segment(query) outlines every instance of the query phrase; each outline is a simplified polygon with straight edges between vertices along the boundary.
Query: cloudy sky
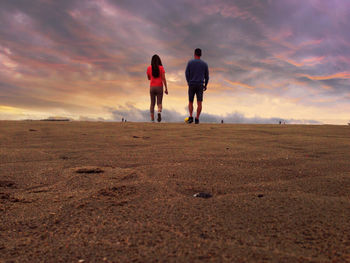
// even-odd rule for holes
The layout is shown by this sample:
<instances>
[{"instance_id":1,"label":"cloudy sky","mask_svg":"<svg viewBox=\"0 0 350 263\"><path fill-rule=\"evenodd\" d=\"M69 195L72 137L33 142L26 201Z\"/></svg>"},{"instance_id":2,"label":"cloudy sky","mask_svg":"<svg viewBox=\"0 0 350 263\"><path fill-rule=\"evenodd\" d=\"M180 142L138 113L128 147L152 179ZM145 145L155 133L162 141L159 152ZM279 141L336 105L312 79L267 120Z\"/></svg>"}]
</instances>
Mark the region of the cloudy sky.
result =
<instances>
[{"instance_id":1,"label":"cloudy sky","mask_svg":"<svg viewBox=\"0 0 350 263\"><path fill-rule=\"evenodd\" d=\"M163 99L164 117L171 121L186 116L187 90L184 72L188 60L192 58L194 48L199 47L203 50L203 59L209 64L210 80L204 99L203 117L209 120L225 119L229 121L266 122L282 119L298 122L344 124L350 121L350 1L346 0L194 0L137 0L1 0L0 5L0 119L35 119L53 116L62 116L84 120L90 119L119 120L123 115L134 121L148 121L149 99L149 83L146 77L146 70L153 54L159 54L164 64L170 94Z\"/></svg>"}]
</instances>

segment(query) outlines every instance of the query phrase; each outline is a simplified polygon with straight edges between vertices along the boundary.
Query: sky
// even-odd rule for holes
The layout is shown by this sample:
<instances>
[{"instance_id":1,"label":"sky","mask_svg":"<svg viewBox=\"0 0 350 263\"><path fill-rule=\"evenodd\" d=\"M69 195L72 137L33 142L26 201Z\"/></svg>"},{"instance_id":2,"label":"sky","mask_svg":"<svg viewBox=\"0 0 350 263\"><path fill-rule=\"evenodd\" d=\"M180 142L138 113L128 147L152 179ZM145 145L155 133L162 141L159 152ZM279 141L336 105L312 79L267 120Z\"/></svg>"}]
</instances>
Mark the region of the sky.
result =
<instances>
[{"instance_id":1,"label":"sky","mask_svg":"<svg viewBox=\"0 0 350 263\"><path fill-rule=\"evenodd\" d=\"M281 119L289 123L328 124L347 124L350 120L350 1L346 0L185 0L59 0L1 0L0 5L0 119L39 119L55 116L67 117L77 120L93 120L120 121L123 116L130 121L149 121L149 82L146 76L146 70L154 54L158 54L162 60L168 83L169 95L163 98L163 120L168 121L181 121L187 114L187 85L184 73L188 61L193 58L193 50L198 47L202 49L202 59L208 63L210 75L208 89L204 95L202 121L215 122L223 119L227 122L250 123L275 123Z\"/></svg>"}]
</instances>

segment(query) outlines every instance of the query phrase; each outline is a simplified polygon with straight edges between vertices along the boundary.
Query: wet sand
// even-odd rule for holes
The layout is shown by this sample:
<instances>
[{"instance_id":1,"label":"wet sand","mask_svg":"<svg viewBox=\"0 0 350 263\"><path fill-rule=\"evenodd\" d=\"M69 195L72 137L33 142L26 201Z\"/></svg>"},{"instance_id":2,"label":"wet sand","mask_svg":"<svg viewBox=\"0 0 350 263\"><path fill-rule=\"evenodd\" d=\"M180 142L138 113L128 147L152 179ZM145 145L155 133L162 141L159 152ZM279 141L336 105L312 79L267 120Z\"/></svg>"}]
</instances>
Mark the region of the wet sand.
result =
<instances>
[{"instance_id":1,"label":"wet sand","mask_svg":"<svg viewBox=\"0 0 350 263\"><path fill-rule=\"evenodd\" d=\"M350 127L342 126L191 124L68 122L0 121L0 262L350 262ZM192 196L199 192L211 193L212 197L207 199Z\"/></svg>"}]
</instances>

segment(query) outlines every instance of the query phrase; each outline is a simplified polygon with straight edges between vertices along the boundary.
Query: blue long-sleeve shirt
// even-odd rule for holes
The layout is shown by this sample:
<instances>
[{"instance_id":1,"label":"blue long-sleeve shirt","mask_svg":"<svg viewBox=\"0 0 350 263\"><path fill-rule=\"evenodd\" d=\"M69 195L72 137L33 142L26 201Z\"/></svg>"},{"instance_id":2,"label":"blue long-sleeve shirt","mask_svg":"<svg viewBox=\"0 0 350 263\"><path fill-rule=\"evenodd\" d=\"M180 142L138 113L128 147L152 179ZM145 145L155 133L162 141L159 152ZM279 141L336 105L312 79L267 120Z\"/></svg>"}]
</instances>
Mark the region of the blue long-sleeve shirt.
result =
<instances>
[{"instance_id":1,"label":"blue long-sleeve shirt","mask_svg":"<svg viewBox=\"0 0 350 263\"><path fill-rule=\"evenodd\" d=\"M203 83L206 88L209 80L209 72L207 63L200 59L193 59L188 62L185 73L187 82L189 86L192 85L203 85Z\"/></svg>"}]
</instances>

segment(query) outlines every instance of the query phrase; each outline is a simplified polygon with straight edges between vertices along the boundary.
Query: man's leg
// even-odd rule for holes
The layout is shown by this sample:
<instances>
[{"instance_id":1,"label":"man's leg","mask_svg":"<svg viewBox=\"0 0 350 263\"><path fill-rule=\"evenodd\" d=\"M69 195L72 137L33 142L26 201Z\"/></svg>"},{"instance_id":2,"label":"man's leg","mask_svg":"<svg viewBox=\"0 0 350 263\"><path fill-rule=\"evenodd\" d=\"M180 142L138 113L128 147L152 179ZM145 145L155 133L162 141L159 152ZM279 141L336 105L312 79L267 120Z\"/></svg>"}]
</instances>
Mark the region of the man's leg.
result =
<instances>
[{"instance_id":1,"label":"man's leg","mask_svg":"<svg viewBox=\"0 0 350 263\"><path fill-rule=\"evenodd\" d=\"M198 120L201 113L202 109L202 101L198 101L197 99L197 113L196 117Z\"/></svg>"},{"instance_id":2,"label":"man's leg","mask_svg":"<svg viewBox=\"0 0 350 263\"><path fill-rule=\"evenodd\" d=\"M191 118L193 115L193 102L189 101L188 110L189 108L189 114Z\"/></svg>"},{"instance_id":3,"label":"man's leg","mask_svg":"<svg viewBox=\"0 0 350 263\"><path fill-rule=\"evenodd\" d=\"M199 117L201 113L202 109L203 93L203 88L202 86L198 86L196 91L197 103L197 114L195 120L195 124L199 124Z\"/></svg>"},{"instance_id":4,"label":"man's leg","mask_svg":"<svg viewBox=\"0 0 350 263\"><path fill-rule=\"evenodd\" d=\"M188 107L189 111L189 116L188 123L192 123L193 121L193 103L194 99L195 91L194 87L190 86L189 87L188 91L189 101Z\"/></svg>"}]
</instances>

